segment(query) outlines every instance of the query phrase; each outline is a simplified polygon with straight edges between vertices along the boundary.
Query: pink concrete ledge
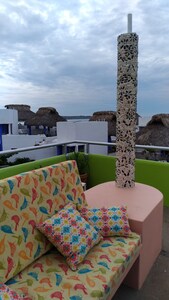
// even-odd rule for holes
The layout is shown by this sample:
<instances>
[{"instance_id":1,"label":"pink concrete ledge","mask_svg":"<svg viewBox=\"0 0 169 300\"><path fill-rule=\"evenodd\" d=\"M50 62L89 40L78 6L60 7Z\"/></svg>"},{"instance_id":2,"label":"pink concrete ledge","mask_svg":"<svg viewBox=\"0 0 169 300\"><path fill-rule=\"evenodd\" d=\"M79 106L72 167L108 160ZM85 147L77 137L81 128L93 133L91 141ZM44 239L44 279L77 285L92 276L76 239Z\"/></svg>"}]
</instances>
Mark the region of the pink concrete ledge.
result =
<instances>
[{"instance_id":1,"label":"pink concrete ledge","mask_svg":"<svg viewBox=\"0 0 169 300\"><path fill-rule=\"evenodd\" d=\"M144 184L136 183L134 188L118 188L113 180L110 182L102 183L86 191L85 192L86 199L90 207L107 207L123 205L127 205L128 216L131 229L133 231L140 234L142 238L142 248L139 257L126 277L125 283L131 287L139 289L143 285L144 281L161 250L162 244L162 235L163 213L163 196L161 192L155 188Z\"/></svg>"}]
</instances>

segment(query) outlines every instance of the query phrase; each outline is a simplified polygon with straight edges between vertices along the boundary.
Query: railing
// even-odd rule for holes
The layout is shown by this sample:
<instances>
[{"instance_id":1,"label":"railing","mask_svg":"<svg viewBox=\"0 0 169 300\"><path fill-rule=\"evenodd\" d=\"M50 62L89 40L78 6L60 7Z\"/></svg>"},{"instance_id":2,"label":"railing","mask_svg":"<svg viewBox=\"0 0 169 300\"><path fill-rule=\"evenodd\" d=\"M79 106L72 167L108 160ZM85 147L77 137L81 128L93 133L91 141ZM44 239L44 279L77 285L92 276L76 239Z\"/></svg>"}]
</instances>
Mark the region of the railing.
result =
<instances>
[{"instance_id":1,"label":"railing","mask_svg":"<svg viewBox=\"0 0 169 300\"><path fill-rule=\"evenodd\" d=\"M0 152L0 155L10 154L14 154L18 153L23 152L34 150L43 149L58 146L63 146L63 153L66 153L66 146L72 144L84 144L85 146L85 151L86 153L90 153L90 145L109 146L116 146L116 143L106 142L91 141L83 140L74 140L72 141L65 141L42 145L34 146L29 147L12 149L6 150ZM138 149L143 149L160 150L169 151L169 147L160 146L140 145L135 145L135 148Z\"/></svg>"},{"instance_id":2,"label":"railing","mask_svg":"<svg viewBox=\"0 0 169 300\"><path fill-rule=\"evenodd\" d=\"M89 149L90 145L111 146L116 146L116 143L100 142L93 141L75 140L72 141L65 141L42 145L29 147L25 148L12 149L0 152L0 156L11 153L14 154L25 151L43 149L51 147L63 146L62 150L66 152L66 146L72 144L81 144L85 145L85 151L89 153L89 165L90 171L89 182L89 188L103 182L115 180L115 176L116 162L115 156L103 155L99 155L91 154ZM156 161L144 159L137 159L135 166L136 182L146 184L152 186L156 188L162 192L164 196L164 205L169 207L169 191L168 187L169 167L169 163L160 163ZM50 155L45 158L41 159L35 159L35 161L22 164L16 166L6 167L0 170L0 179L10 177L20 173L28 171L45 166L57 163L65 159L65 155L54 155L52 158ZM154 146L142 145L136 145L136 148L145 149L162 150L169 151L169 147Z\"/></svg>"}]
</instances>

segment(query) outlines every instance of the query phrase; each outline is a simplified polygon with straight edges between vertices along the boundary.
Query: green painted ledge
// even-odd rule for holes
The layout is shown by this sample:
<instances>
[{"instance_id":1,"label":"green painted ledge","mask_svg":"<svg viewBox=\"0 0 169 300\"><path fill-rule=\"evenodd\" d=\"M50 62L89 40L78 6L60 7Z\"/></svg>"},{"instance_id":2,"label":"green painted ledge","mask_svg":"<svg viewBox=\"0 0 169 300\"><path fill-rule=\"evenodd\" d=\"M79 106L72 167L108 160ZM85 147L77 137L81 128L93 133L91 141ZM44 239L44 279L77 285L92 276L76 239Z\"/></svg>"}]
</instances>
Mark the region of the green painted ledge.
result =
<instances>
[{"instance_id":1,"label":"green painted ledge","mask_svg":"<svg viewBox=\"0 0 169 300\"><path fill-rule=\"evenodd\" d=\"M31 162L25 163L18 165L10 166L5 168L1 168L0 171L0 179L1 179L13 176L24 172L31 171L31 170L41 168L50 165L58 163L62 161L65 161L66 159L65 155L59 155L61 156L56 156L39 160L38 160Z\"/></svg>"},{"instance_id":2,"label":"green painted ledge","mask_svg":"<svg viewBox=\"0 0 169 300\"><path fill-rule=\"evenodd\" d=\"M164 197L164 205L169 207L169 163L152 161L136 159L135 166L135 181L141 183L146 184L152 186L156 188L162 192ZM115 166L116 158L111 156L95 155L90 154L89 157L90 176L89 177L88 187L91 187L103 182L115 180Z\"/></svg>"},{"instance_id":3,"label":"green painted ledge","mask_svg":"<svg viewBox=\"0 0 169 300\"><path fill-rule=\"evenodd\" d=\"M169 207L169 163L159 162L145 160L136 160L136 182L143 183L154 187L158 189L163 193L164 199L164 205ZM115 157L102 155L93 154L89 154L89 172L88 185L87 183L88 188L107 181L115 180L115 164L116 160ZM61 156L56 156L49 158L39 160L23 164L0 169L0 179L6 178L17 174L35 169L54 164L67 160L65 155L59 155Z\"/></svg>"}]
</instances>

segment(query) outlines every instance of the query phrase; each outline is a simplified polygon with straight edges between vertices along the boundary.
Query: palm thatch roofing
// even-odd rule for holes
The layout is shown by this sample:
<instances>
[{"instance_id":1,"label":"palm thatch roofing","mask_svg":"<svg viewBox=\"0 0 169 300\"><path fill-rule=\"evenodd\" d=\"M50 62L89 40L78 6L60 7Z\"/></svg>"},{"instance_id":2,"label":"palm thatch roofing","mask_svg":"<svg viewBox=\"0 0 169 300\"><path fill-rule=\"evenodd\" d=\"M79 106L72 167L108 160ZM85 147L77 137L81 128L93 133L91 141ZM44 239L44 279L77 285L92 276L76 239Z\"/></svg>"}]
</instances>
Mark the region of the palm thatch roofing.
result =
<instances>
[{"instance_id":1,"label":"palm thatch roofing","mask_svg":"<svg viewBox=\"0 0 169 300\"><path fill-rule=\"evenodd\" d=\"M152 119L147 123L146 127L142 128L137 134L137 136L136 143L139 144L146 145L165 146L169 146L169 114L157 114L152 117Z\"/></svg>"},{"instance_id":2,"label":"palm thatch roofing","mask_svg":"<svg viewBox=\"0 0 169 300\"><path fill-rule=\"evenodd\" d=\"M108 135L111 136L109 135L115 136L116 134L116 112L112 111L97 111L99 112L95 112L94 111L93 116L90 117L89 121L107 121L108 123Z\"/></svg>"},{"instance_id":3,"label":"palm thatch roofing","mask_svg":"<svg viewBox=\"0 0 169 300\"><path fill-rule=\"evenodd\" d=\"M33 117L25 122L26 125L31 126L43 126L53 128L51 127L56 127L56 123L62 121L66 121L66 119L64 117L60 116L58 112L57 112L55 108L51 107L42 107L38 109L38 110Z\"/></svg>"},{"instance_id":4,"label":"palm thatch roofing","mask_svg":"<svg viewBox=\"0 0 169 300\"><path fill-rule=\"evenodd\" d=\"M6 105L4 106L8 109L14 109L18 111L18 121L25 121L31 118L36 114L30 110L30 106L29 105L15 104L8 104L10 105Z\"/></svg>"}]
</instances>

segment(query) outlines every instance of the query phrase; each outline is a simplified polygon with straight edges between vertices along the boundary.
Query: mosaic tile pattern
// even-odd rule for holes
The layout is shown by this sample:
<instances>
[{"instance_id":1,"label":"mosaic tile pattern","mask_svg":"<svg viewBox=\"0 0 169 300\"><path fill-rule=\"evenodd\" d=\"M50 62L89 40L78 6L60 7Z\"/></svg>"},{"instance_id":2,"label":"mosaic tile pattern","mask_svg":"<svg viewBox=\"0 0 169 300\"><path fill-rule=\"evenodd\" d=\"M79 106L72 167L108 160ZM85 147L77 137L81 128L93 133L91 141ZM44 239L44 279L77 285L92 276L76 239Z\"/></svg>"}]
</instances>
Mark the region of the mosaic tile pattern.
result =
<instances>
[{"instance_id":1,"label":"mosaic tile pattern","mask_svg":"<svg viewBox=\"0 0 169 300\"><path fill-rule=\"evenodd\" d=\"M118 63L117 86L117 111L116 134L116 158L117 156L116 165L116 183L117 187L124 188L134 187L135 183L135 149L136 127L136 115L137 93L137 80L138 58L138 37L136 33L126 33L128 34L123 34L118 37Z\"/></svg>"}]
</instances>

